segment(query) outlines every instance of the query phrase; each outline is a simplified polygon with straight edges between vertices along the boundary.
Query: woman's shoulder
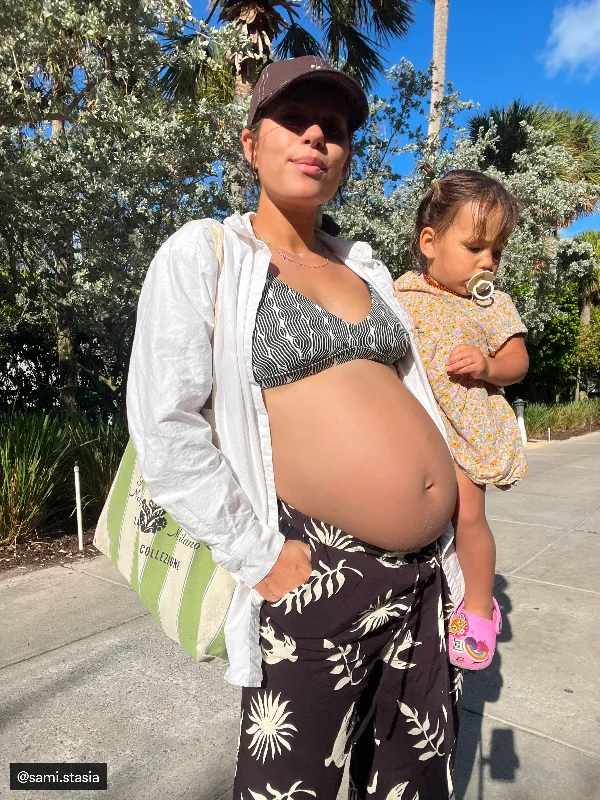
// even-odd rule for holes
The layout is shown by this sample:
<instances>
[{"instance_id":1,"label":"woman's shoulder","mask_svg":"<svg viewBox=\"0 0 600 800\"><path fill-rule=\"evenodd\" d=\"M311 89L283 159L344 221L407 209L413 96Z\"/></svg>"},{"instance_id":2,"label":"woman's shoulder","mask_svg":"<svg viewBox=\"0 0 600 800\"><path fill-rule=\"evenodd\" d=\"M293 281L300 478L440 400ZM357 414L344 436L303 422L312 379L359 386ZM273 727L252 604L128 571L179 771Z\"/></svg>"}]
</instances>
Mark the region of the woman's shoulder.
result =
<instances>
[{"instance_id":1,"label":"woman's shoulder","mask_svg":"<svg viewBox=\"0 0 600 800\"><path fill-rule=\"evenodd\" d=\"M192 270L197 274L198 269L213 272L217 266L215 230L220 223L210 219L190 220L174 232L164 241L158 250L154 259L153 266L160 269L166 269L180 273Z\"/></svg>"},{"instance_id":2,"label":"woman's shoulder","mask_svg":"<svg viewBox=\"0 0 600 800\"><path fill-rule=\"evenodd\" d=\"M205 219L195 219L187 222L169 236L162 245L159 251L164 249L170 251L180 251L204 249L208 246L212 251L213 237L213 231L220 223L212 219L207 218Z\"/></svg>"}]
</instances>

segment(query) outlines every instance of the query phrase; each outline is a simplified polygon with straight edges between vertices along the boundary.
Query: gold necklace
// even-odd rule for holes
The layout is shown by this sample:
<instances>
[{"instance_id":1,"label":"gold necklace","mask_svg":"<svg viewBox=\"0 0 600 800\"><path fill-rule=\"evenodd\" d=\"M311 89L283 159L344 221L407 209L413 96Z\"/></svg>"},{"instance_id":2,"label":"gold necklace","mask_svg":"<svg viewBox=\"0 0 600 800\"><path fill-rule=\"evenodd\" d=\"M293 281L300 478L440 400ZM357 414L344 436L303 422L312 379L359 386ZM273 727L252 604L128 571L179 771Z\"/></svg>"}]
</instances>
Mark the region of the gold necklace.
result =
<instances>
[{"instance_id":1,"label":"gold necklace","mask_svg":"<svg viewBox=\"0 0 600 800\"><path fill-rule=\"evenodd\" d=\"M330 261L329 257L322 264L314 265L307 264L301 261L297 260L285 255L285 254L278 246L266 239L262 239L262 241L271 247L273 247L281 257L285 260L310 269L320 269L325 267Z\"/></svg>"}]
</instances>

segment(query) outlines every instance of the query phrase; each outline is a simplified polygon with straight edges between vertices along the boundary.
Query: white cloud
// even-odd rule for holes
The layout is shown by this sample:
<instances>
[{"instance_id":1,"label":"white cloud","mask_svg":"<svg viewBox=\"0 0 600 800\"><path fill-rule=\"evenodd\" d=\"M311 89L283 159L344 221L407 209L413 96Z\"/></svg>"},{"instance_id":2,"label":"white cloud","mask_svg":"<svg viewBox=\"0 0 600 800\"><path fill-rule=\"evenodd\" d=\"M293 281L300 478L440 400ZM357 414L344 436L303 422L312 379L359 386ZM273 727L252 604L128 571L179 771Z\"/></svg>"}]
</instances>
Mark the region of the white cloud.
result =
<instances>
[{"instance_id":1,"label":"white cloud","mask_svg":"<svg viewBox=\"0 0 600 800\"><path fill-rule=\"evenodd\" d=\"M549 74L554 75L560 70L565 68L573 72L581 68L585 70L588 79L600 71L600 0L575 0L562 5L554 11L550 35L546 44L547 49L543 59Z\"/></svg>"}]
</instances>

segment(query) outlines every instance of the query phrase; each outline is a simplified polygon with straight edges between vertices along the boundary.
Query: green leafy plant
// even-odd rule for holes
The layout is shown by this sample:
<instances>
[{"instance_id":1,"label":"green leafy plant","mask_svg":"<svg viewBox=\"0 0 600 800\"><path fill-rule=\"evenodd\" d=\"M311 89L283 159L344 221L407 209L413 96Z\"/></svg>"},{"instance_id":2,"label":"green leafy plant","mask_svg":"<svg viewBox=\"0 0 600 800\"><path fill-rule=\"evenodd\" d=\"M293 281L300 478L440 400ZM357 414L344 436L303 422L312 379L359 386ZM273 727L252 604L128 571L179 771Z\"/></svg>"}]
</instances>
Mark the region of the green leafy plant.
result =
<instances>
[{"instance_id":1,"label":"green leafy plant","mask_svg":"<svg viewBox=\"0 0 600 800\"><path fill-rule=\"evenodd\" d=\"M119 465L128 437L127 425L123 417L114 415L108 422L98 417L89 417L83 414L69 416L70 460L79 464L83 507L92 512L99 512L108 494Z\"/></svg>"},{"instance_id":2,"label":"green leafy plant","mask_svg":"<svg viewBox=\"0 0 600 800\"><path fill-rule=\"evenodd\" d=\"M600 424L600 399L594 399L590 401L551 405L533 403L525 406L525 423L527 432L530 437L545 436L548 428L552 431L559 432L571 430L583 430L595 424Z\"/></svg>"},{"instance_id":3,"label":"green leafy plant","mask_svg":"<svg viewBox=\"0 0 600 800\"><path fill-rule=\"evenodd\" d=\"M65 459L70 447L67 426L61 421L39 413L9 413L0 418L0 543L8 543L37 535L53 515L66 507L67 495L67 473Z\"/></svg>"}]
</instances>

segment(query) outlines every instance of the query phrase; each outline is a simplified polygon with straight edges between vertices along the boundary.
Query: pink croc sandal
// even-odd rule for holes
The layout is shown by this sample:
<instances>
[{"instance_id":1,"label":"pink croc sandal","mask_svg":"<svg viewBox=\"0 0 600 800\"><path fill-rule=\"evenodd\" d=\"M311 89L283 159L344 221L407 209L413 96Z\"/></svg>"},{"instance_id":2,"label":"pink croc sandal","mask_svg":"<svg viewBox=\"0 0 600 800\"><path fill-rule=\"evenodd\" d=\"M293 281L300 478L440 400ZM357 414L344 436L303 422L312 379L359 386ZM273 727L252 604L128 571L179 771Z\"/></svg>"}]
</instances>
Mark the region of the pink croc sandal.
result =
<instances>
[{"instance_id":1,"label":"pink croc sandal","mask_svg":"<svg viewBox=\"0 0 600 800\"><path fill-rule=\"evenodd\" d=\"M481 670L490 665L495 652L497 635L501 630L501 614L497 603L494 598L493 619L489 620L468 612L464 608L464 603L461 603L451 617L449 625L448 656L451 663L459 667L471 670Z\"/></svg>"}]
</instances>

